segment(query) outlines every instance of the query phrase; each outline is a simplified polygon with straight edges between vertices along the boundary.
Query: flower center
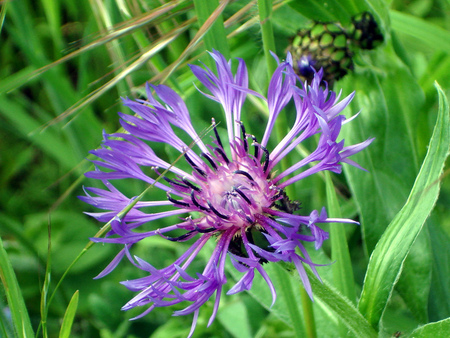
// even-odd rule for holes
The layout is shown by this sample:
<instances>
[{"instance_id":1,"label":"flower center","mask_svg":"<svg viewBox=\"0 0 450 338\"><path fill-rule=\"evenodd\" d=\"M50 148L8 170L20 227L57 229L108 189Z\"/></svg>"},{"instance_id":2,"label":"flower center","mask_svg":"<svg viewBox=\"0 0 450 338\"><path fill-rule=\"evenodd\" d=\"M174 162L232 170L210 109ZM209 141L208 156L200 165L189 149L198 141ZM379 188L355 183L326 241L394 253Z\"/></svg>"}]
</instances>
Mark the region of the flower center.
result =
<instances>
[{"instance_id":1,"label":"flower center","mask_svg":"<svg viewBox=\"0 0 450 338\"><path fill-rule=\"evenodd\" d=\"M208 154L202 153L203 157L209 162L210 166L205 163L200 165L196 163L185 153L185 158L194 170L193 174L194 180L190 181L183 179L174 181L164 177L175 189L184 194L184 198L180 200L172 199L169 192L168 199L174 204L192 211L200 212L204 215L193 224L193 231L201 232L220 231L235 228L237 234L242 230L246 230L258 224L258 215L264 214L264 208L270 208L282 197L283 191L272 182L267 172L269 165L269 153L265 148L258 144L254 136L246 134L243 125L241 124L243 139L235 141L231 147L233 154L233 160L229 159L224 150L219 136L215 127L216 141L216 147L211 147L214 157ZM254 155L249 154L249 145L246 137L251 137L253 141Z\"/></svg>"},{"instance_id":2,"label":"flower center","mask_svg":"<svg viewBox=\"0 0 450 338\"><path fill-rule=\"evenodd\" d=\"M196 201L207 210L206 215L209 224L217 229L225 229L231 227L247 228L257 222L255 215L263 213L263 207L270 207L273 203L275 194L277 195L278 190L275 186L271 186L260 164L249 157L245 157L220 166L213 173L209 173L205 181L198 182L201 190L195 193Z\"/></svg>"}]
</instances>

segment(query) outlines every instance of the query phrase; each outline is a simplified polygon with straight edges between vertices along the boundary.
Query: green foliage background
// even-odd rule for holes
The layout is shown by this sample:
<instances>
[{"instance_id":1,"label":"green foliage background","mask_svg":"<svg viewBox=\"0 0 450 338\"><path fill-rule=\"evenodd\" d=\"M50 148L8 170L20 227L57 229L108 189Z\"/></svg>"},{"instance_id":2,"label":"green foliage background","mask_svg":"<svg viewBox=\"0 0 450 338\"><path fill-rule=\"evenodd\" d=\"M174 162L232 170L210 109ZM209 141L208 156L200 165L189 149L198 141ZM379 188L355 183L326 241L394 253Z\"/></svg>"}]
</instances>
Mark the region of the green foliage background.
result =
<instances>
[{"instance_id":1,"label":"green foliage background","mask_svg":"<svg viewBox=\"0 0 450 338\"><path fill-rule=\"evenodd\" d=\"M448 106L445 97L450 88L450 4L449 0L241 1L201 1L112 0L100 1L24 0L1 2L0 63L0 230L1 242L0 337L28 336L73 337L186 337L190 329L191 317L171 317L173 309L158 309L142 319L129 321L139 311L121 312L120 308L134 295L118 283L142 275L131 266L123 263L114 272L100 280L93 280L120 249L112 245L95 245L72 267L58 289L56 285L68 267L102 226L82 213L89 208L75 197L84 193L81 187L95 184L82 176L90 168L88 151L101 145L102 131L113 132L120 128L117 111L128 112L121 104L120 97L139 97L146 81L168 84L185 98L198 132L209 126L211 117L221 119L221 108L205 99L192 84L196 82L186 63L211 62L205 51L216 48L229 57L243 57L249 68L251 88L265 94L268 82L268 69L274 69L268 50L283 58L291 37L312 20L340 22L347 28L352 16L367 10L374 15L386 40L374 50L354 50L355 70L333 85L336 92L342 88L344 96L356 90L356 96L346 113L348 117L362 110L358 118L344 127L344 136L349 145L375 136L375 142L355 159L370 173L345 167L345 175L310 178L295 185L292 198L302 202L302 213L328 206L329 216L358 219L362 225L331 228L333 239L312 255L317 263L327 264L337 260L333 265L319 268L324 285L312 279L316 298L313 309L317 337L376 335L385 336L444 337L450 330L450 250L450 181L443 165L448 151ZM207 304L201 312L194 337L293 337L310 334L311 323L305 323L299 278L280 265L267 267L278 289L278 302L270 309L270 290L257 278L251 292L223 297L217 320L206 329L213 304ZM154 239L137 246L135 254L161 267L171 263L189 245ZM266 111L259 101L247 100L243 121L249 132L261 137L260 125L266 122ZM136 196L147 187L135 182L123 182L117 186L128 196ZM155 150L173 162L178 155L160 144ZM314 145L305 143L289 160L293 163ZM286 132L293 114L288 109L279 132ZM239 277L230 271L230 279Z\"/></svg>"}]
</instances>

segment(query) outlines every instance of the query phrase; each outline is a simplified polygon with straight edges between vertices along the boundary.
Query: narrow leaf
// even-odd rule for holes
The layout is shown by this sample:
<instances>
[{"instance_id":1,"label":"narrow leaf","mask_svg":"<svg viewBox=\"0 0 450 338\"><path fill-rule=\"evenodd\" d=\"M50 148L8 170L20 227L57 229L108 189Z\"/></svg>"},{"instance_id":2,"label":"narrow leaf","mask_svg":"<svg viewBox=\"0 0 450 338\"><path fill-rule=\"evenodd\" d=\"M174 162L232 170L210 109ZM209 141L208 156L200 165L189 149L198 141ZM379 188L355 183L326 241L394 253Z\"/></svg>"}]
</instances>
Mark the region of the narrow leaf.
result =
<instances>
[{"instance_id":1,"label":"narrow leaf","mask_svg":"<svg viewBox=\"0 0 450 338\"><path fill-rule=\"evenodd\" d=\"M429 145L428 152L406 203L388 227L372 253L367 272L359 305L359 310L373 327L377 327L402 268L403 263L429 214L433 208L438 196L440 187L439 180L448 153L450 141L449 130L449 119L448 102L441 88L436 84L439 95L439 109L437 122Z\"/></svg>"},{"instance_id":2,"label":"narrow leaf","mask_svg":"<svg viewBox=\"0 0 450 338\"><path fill-rule=\"evenodd\" d=\"M370 172L368 173L346 165L344 168L353 196L361 215L361 227L364 245L368 258L388 226L406 202L418 173L430 137L422 143L423 157L418 155L417 148L419 144L418 132L428 127L417 122L427 115L426 111L422 111L424 104L423 92L408 69L393 52L393 47L389 44L365 55L366 63L355 67L355 73L347 76L341 82L347 93L356 90L356 94L351 106L354 114L361 110L361 119L357 119L343 129L345 141L355 143L374 136L376 140L363 152L355 156L355 160ZM424 290L408 287L416 283L417 279L422 278L425 271L418 271L412 264L420 260L425 265L427 256L421 256L425 249L416 239L416 244L412 247L404 264L405 272L397 283L402 298L407 298L407 306L414 313L420 314L416 318L425 318L417 309L425 298Z\"/></svg>"},{"instance_id":3,"label":"narrow leaf","mask_svg":"<svg viewBox=\"0 0 450 338\"><path fill-rule=\"evenodd\" d=\"M13 269L7 253L3 246L3 243L0 237L0 277L5 290L5 292L14 325L16 336L25 338L34 336L34 334L24 300Z\"/></svg>"},{"instance_id":4,"label":"narrow leaf","mask_svg":"<svg viewBox=\"0 0 450 338\"><path fill-rule=\"evenodd\" d=\"M354 286L353 270L351 264L350 255L346 238L344 227L350 225L339 224L335 223L330 228L331 250L333 264L332 265L333 276L334 284L338 290L354 304L356 304L356 292ZM328 213L330 217L337 218L341 218L341 213L336 194L329 172L325 172L326 184Z\"/></svg>"},{"instance_id":5,"label":"narrow leaf","mask_svg":"<svg viewBox=\"0 0 450 338\"><path fill-rule=\"evenodd\" d=\"M59 337L62 338L66 338L70 337L71 330L72 326L75 316L78 304L79 296L79 291L77 290L72 297L66 310L64 316L60 331L60 333Z\"/></svg>"}]
</instances>

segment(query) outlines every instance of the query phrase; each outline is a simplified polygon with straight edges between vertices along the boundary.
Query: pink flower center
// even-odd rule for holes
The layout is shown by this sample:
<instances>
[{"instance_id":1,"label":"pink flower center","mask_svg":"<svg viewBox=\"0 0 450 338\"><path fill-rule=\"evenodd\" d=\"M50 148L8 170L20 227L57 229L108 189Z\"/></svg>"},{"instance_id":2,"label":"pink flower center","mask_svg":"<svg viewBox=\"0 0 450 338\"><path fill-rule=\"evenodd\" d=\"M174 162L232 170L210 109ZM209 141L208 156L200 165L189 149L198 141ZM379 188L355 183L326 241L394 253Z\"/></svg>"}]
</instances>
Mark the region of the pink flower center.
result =
<instances>
[{"instance_id":1,"label":"pink flower center","mask_svg":"<svg viewBox=\"0 0 450 338\"><path fill-rule=\"evenodd\" d=\"M203 207L210 210L205 214L209 224L217 229L227 229L231 227L236 227L245 229L253 225L258 221L255 215L263 213L263 209L271 206L276 198L276 196L280 189L275 186L267 179L262 167L251 158L247 156L226 164L221 165L213 173L209 173L207 179L198 183L201 190L195 193L196 201Z\"/></svg>"}]
</instances>

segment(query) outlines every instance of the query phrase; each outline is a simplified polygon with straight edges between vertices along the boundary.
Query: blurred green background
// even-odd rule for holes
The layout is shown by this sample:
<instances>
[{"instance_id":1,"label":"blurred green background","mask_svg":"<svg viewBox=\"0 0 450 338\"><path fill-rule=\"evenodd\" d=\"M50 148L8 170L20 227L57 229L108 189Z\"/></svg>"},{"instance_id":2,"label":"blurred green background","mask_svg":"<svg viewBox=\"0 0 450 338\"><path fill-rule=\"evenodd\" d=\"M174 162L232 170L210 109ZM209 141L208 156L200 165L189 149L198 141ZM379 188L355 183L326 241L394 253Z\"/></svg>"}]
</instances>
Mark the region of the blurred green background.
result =
<instances>
[{"instance_id":1,"label":"blurred green background","mask_svg":"<svg viewBox=\"0 0 450 338\"><path fill-rule=\"evenodd\" d=\"M205 99L192 84L195 80L185 63L209 62L205 52L209 40L196 39L200 27L193 1L111 0L101 1L18 0L1 2L0 63L0 235L14 269L35 331L41 319L40 305L50 238L52 258L50 292L73 260L102 225L82 213L91 210L76 197L83 194L82 185L91 186L95 183L84 178L83 173L89 169L88 152L100 145L103 130L114 132L120 128L117 112L128 112L120 103L120 96L139 97L146 81L165 82L185 98L198 131L208 126L212 116L221 117L220 107ZM345 175L332 177L337 188L343 216L361 220L361 227L348 227L347 234L357 290L361 289L369 255L386 227L404 203L423 159L436 120L438 104L434 80L438 82L448 95L450 86L450 4L449 0L309 2L275 1L271 19L276 43L276 54L282 59L293 36L312 21L341 22L346 30L352 16L368 9L373 14L386 41L373 50L354 50L355 70L333 85L337 92L343 87L343 96L356 89L356 96L346 116L362 111L355 125L344 131L350 145L376 136L374 146L356 159L371 172L359 172L346 168ZM122 264L106 278L93 280L121 248L110 245L95 245L71 270L59 289L49 309L47 324L50 338L58 336L63 316L72 295L79 289L79 302L71 337L186 337L191 324L191 317L171 317L173 308L162 308L137 321L128 321L139 311L121 312L120 308L134 295L118 282L142 276L131 264ZM419 325L449 317L450 279L448 246L450 234L450 182L447 170L442 177L441 195L405 266L404 272L390 301L383 323L385 336L409 332ZM213 304L201 311L195 337L294 337L293 331L279 311L269 311L257 296L245 293L223 298L218 317L210 328L205 328ZM230 57L242 57L249 67L251 88L265 93L268 79L256 1L229 1L222 14ZM187 246L155 240L138 245L134 253L161 267L171 263ZM295 185L295 191L305 213L326 205L324 178L320 176ZM243 118L249 132L262 136L258 126L266 120L259 102L249 100ZM13 331L3 287L0 302L2 329L0 336L9 336ZM125 182L117 185L127 196L134 196L144 189L142 184ZM177 155L160 144L155 149L171 161ZM318 327L319 337L332 337L334 328L331 323L329 328ZM329 263L329 243L315 258ZM325 267L318 271L327 280L333 279ZM331 320L318 310L318 317L324 325ZM260 292L269 293L263 284Z\"/></svg>"}]
</instances>

